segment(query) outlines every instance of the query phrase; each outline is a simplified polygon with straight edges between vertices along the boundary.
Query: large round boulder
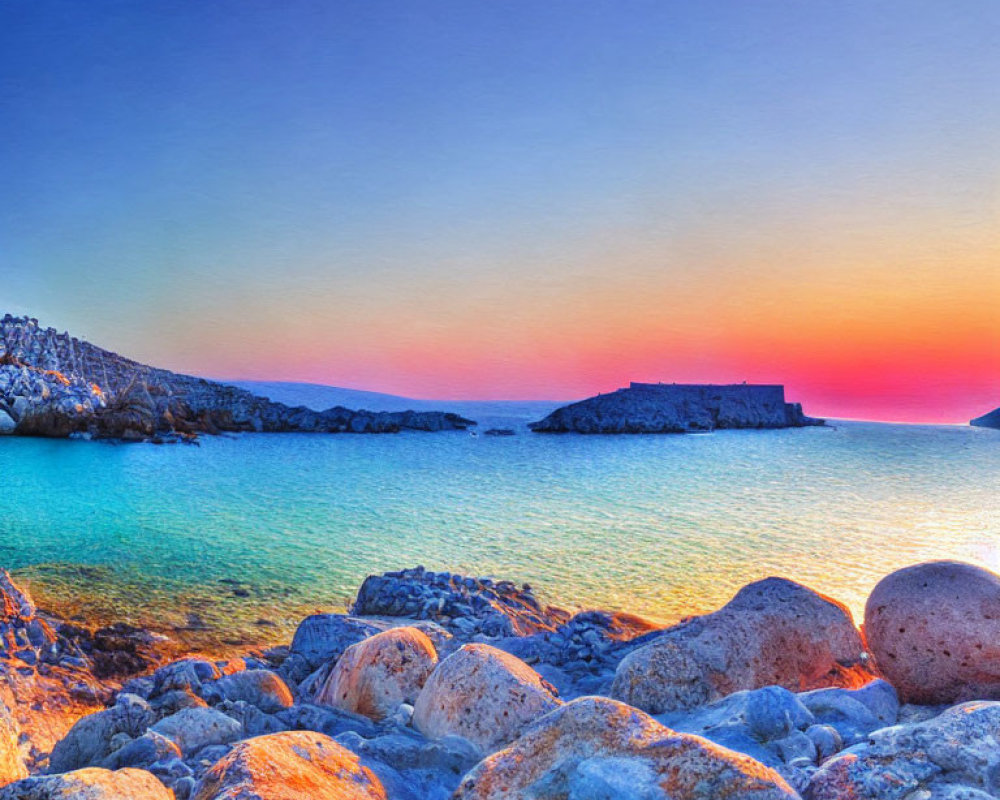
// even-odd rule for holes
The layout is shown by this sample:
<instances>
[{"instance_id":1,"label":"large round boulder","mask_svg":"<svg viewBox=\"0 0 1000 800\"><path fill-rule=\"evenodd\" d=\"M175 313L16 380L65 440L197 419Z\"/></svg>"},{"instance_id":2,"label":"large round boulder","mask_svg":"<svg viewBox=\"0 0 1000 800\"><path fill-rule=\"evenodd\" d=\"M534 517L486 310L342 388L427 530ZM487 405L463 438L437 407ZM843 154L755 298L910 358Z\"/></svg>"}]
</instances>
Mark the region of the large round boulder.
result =
<instances>
[{"instance_id":1,"label":"large round boulder","mask_svg":"<svg viewBox=\"0 0 1000 800\"><path fill-rule=\"evenodd\" d=\"M536 721L512 745L488 757L463 778L453 800L545 800L555 797L594 800L795 800L798 796L778 773L747 756L723 748L699 737L676 733L634 708L606 698L586 697L572 701Z\"/></svg>"},{"instance_id":2,"label":"large round boulder","mask_svg":"<svg viewBox=\"0 0 1000 800\"><path fill-rule=\"evenodd\" d=\"M858 687L875 677L867 666L864 645L847 607L800 584L781 578L769 578L743 587L729 603L714 613L686 621L663 632L651 642L629 653L618 665L611 693L616 698L653 714L694 707L720 699L733 692L777 685L796 692L831 686Z\"/></svg>"},{"instance_id":3,"label":"large round boulder","mask_svg":"<svg viewBox=\"0 0 1000 800\"><path fill-rule=\"evenodd\" d=\"M864 628L869 646L881 671L907 703L941 704L973 699L1000 699L1000 577L983 568L959 562L938 561L919 564L896 571L879 581L866 603Z\"/></svg>"},{"instance_id":4,"label":"large round boulder","mask_svg":"<svg viewBox=\"0 0 1000 800\"><path fill-rule=\"evenodd\" d=\"M359 763L358 756L322 734L311 732L285 732L247 739L239 743L224 757L211 767L194 789L193 800L344 800L387 800L387 794L375 775Z\"/></svg>"},{"instance_id":5,"label":"large round boulder","mask_svg":"<svg viewBox=\"0 0 1000 800\"><path fill-rule=\"evenodd\" d=\"M483 644L466 644L441 662L425 684L415 704L413 724L425 736L436 739L451 734L462 736L476 744L486 752L490 752L516 738L525 725L560 705L553 688L523 661L496 648Z\"/></svg>"},{"instance_id":6,"label":"large round boulder","mask_svg":"<svg viewBox=\"0 0 1000 800\"><path fill-rule=\"evenodd\" d=\"M366 716L377 721L387 718L403 703L413 704L422 688L438 663L436 651L430 639L422 632L414 628L403 627L388 630L350 646L338 660L329 677L316 696L315 702Z\"/></svg>"},{"instance_id":7,"label":"large round boulder","mask_svg":"<svg viewBox=\"0 0 1000 800\"><path fill-rule=\"evenodd\" d=\"M138 769L125 769L114 771L98 768L87 768L62 774L28 778L9 785L0 790L0 800L174 800L174 792L170 791L151 773Z\"/></svg>"}]
</instances>

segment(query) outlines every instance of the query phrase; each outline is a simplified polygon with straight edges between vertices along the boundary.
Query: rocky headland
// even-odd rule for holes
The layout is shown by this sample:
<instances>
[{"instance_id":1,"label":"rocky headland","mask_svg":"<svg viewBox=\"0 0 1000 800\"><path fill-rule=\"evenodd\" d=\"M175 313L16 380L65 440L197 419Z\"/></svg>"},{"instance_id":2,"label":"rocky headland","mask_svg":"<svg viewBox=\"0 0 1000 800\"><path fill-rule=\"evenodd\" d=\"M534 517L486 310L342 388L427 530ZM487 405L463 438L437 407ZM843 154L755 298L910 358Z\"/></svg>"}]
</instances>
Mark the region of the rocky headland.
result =
<instances>
[{"instance_id":1,"label":"rocky headland","mask_svg":"<svg viewBox=\"0 0 1000 800\"><path fill-rule=\"evenodd\" d=\"M601 611L570 612L541 603L529 586L414 568L367 578L348 614L314 614L302 621L290 644L221 660L191 655L171 662L151 635L125 628L92 633L44 614L4 574L0 597L0 800L300 800L932 800L996 800L1000 791L1000 577L970 564L931 561L884 577L869 597L861 630L843 605L794 582L774 577L746 586L720 610L662 629L631 615Z\"/></svg>"},{"instance_id":2,"label":"rocky headland","mask_svg":"<svg viewBox=\"0 0 1000 800\"><path fill-rule=\"evenodd\" d=\"M975 418L970 421L970 426L1000 429L1000 408L998 408L979 417Z\"/></svg>"},{"instance_id":3,"label":"rocky headland","mask_svg":"<svg viewBox=\"0 0 1000 800\"><path fill-rule=\"evenodd\" d=\"M785 403L784 387L779 385L698 385L633 383L629 387L607 394L599 395L558 409L543 419L530 425L533 431L543 433L564 433L569 432L595 434L706 432L721 429L769 429L823 425L825 421L804 416L800 403Z\"/></svg>"},{"instance_id":4,"label":"rocky headland","mask_svg":"<svg viewBox=\"0 0 1000 800\"><path fill-rule=\"evenodd\" d=\"M130 441L171 441L224 432L392 433L404 430L434 431L463 429L475 423L456 414L433 411L371 412L335 407L320 411L273 402L243 389L142 364L50 328L42 328L35 319L6 315L0 322L0 433L30 436L108 438Z\"/></svg>"}]
</instances>

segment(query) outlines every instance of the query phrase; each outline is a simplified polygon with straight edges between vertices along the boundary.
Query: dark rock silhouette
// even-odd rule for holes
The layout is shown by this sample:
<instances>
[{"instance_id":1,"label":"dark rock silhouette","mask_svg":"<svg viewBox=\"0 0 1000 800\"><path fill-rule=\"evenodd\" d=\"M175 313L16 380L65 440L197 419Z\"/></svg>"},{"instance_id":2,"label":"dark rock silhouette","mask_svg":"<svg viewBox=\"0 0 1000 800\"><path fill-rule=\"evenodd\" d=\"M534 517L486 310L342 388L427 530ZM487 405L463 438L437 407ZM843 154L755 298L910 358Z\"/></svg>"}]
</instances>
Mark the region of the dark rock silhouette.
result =
<instances>
[{"instance_id":1,"label":"dark rock silhouette","mask_svg":"<svg viewBox=\"0 0 1000 800\"><path fill-rule=\"evenodd\" d=\"M785 403L783 385L720 385L646 384L633 382L629 387L574 403L558 409L542 420L529 425L533 431L551 433L685 433L737 428L779 428L823 425L825 421L804 416L800 403Z\"/></svg>"}]
</instances>

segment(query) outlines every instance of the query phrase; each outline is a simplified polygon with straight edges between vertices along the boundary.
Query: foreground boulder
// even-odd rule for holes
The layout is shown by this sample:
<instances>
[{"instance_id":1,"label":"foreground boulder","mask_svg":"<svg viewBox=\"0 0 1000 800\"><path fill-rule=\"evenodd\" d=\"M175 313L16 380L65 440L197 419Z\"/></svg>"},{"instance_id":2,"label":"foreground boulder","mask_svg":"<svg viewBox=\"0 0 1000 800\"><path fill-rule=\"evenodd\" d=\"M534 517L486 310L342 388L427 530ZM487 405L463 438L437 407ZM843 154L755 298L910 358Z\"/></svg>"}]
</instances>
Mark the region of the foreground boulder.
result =
<instances>
[{"instance_id":1,"label":"foreground boulder","mask_svg":"<svg viewBox=\"0 0 1000 800\"><path fill-rule=\"evenodd\" d=\"M414 727L429 738L436 739L451 734L463 736L487 752L511 741L519 735L523 727L560 704L552 688L533 670L517 658L485 644L467 644L441 662L427 681L416 701L413 718Z\"/></svg>"},{"instance_id":2,"label":"foreground boulder","mask_svg":"<svg viewBox=\"0 0 1000 800\"><path fill-rule=\"evenodd\" d=\"M883 728L872 733L865 744L859 745L826 762L815 774L806 793L808 800L931 800L985 800L1000 796L1000 754L997 743L1000 738L1000 702L971 702L950 708L940 715L920 723Z\"/></svg>"},{"instance_id":3,"label":"foreground boulder","mask_svg":"<svg viewBox=\"0 0 1000 800\"><path fill-rule=\"evenodd\" d=\"M111 708L82 717L71 729L67 735L54 746L50 758L50 768L55 772L65 772L95 765L101 762L117 749L115 736L122 734L130 738L140 737L154 721L154 715L150 707L142 698L128 694L122 694Z\"/></svg>"},{"instance_id":4,"label":"foreground boulder","mask_svg":"<svg viewBox=\"0 0 1000 800\"><path fill-rule=\"evenodd\" d=\"M798 584L782 578L770 578L745 586L727 605L714 613L679 624L627 655L617 667L611 695L652 714L702 705L737 691L777 684L794 692L829 686L858 687L874 676L866 666L863 643L847 607Z\"/></svg>"},{"instance_id":5,"label":"foreground boulder","mask_svg":"<svg viewBox=\"0 0 1000 800\"><path fill-rule=\"evenodd\" d=\"M509 747L485 759L464 778L454 796L456 800L546 800L556 798L598 800L792 800L798 796L777 773L750 758L718 746L699 737L675 733L636 709L606 698L588 697L572 701L538 720Z\"/></svg>"},{"instance_id":6,"label":"foreground boulder","mask_svg":"<svg viewBox=\"0 0 1000 800\"><path fill-rule=\"evenodd\" d=\"M209 770L194 789L193 800L330 800L388 800L385 790L371 771L360 765L358 757L323 734L308 732L286 732L248 739L239 743Z\"/></svg>"},{"instance_id":7,"label":"foreground boulder","mask_svg":"<svg viewBox=\"0 0 1000 800\"><path fill-rule=\"evenodd\" d=\"M403 703L413 704L437 664L437 654L431 641L425 634L414 628L396 628L381 633L349 647L338 660L328 679L315 698L315 702L366 716L377 721L387 718Z\"/></svg>"},{"instance_id":8,"label":"foreground boulder","mask_svg":"<svg viewBox=\"0 0 1000 800\"><path fill-rule=\"evenodd\" d=\"M941 704L973 699L1000 698L1000 577L982 568L958 562L939 561L920 564L899 570L882 579L868 598L865 613L865 634L879 668L908 703Z\"/></svg>"},{"instance_id":9,"label":"foreground boulder","mask_svg":"<svg viewBox=\"0 0 1000 800\"><path fill-rule=\"evenodd\" d=\"M136 769L125 769L114 771L97 768L89 768L63 774L29 778L0 789L0 800L174 800L174 793L166 788L156 777L147 771Z\"/></svg>"}]
</instances>

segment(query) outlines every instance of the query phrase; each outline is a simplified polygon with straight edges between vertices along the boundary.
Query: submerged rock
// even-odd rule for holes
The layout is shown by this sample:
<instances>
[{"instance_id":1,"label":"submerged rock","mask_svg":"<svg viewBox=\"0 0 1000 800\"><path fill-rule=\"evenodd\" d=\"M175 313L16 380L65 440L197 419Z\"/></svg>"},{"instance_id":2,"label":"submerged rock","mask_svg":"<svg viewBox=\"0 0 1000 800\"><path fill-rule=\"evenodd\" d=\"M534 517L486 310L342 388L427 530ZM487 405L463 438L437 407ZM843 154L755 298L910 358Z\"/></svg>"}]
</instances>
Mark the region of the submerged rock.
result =
<instances>
[{"instance_id":1,"label":"submerged rock","mask_svg":"<svg viewBox=\"0 0 1000 800\"><path fill-rule=\"evenodd\" d=\"M858 686L875 676L867 666L863 643L846 607L803 586L782 578L770 578L744 587L725 607L711 614L689 620L654 636L651 642L629 653L619 664L611 691L612 696L653 714L706 704L736 691L776 684L794 692L829 686Z\"/></svg>"},{"instance_id":2,"label":"submerged rock","mask_svg":"<svg viewBox=\"0 0 1000 800\"><path fill-rule=\"evenodd\" d=\"M464 778L455 794L455 800L546 800L550 798L570 798L582 800L797 800L797 795L777 772L746 756L718 746L696 736L675 733L643 713L620 702L596 697L577 699L538 719L512 745L486 758Z\"/></svg>"},{"instance_id":3,"label":"submerged rock","mask_svg":"<svg viewBox=\"0 0 1000 800\"><path fill-rule=\"evenodd\" d=\"M882 579L872 592L866 604L864 629L868 642L879 668L907 702L929 704L951 703L963 700L1000 698L1000 577L982 568L958 562L940 561L920 564L899 570Z\"/></svg>"},{"instance_id":4,"label":"submerged rock","mask_svg":"<svg viewBox=\"0 0 1000 800\"><path fill-rule=\"evenodd\" d=\"M337 661L328 679L315 698L316 703L339 708L380 721L390 716L404 703L413 704L437 664L437 654L430 638L415 628L400 627L383 632L349 647Z\"/></svg>"},{"instance_id":5,"label":"submerged rock","mask_svg":"<svg viewBox=\"0 0 1000 800\"><path fill-rule=\"evenodd\" d=\"M310 732L288 732L253 738L241 742L211 768L195 787L192 800L338 800L387 800L387 794L374 774L359 763L358 756L322 734Z\"/></svg>"},{"instance_id":6,"label":"submerged rock","mask_svg":"<svg viewBox=\"0 0 1000 800\"><path fill-rule=\"evenodd\" d=\"M425 684L416 701L413 717L413 726L427 737L434 739L449 735L463 736L487 752L513 740L527 724L561 704L552 688L532 669L515 657L485 644L467 644L441 662Z\"/></svg>"}]
</instances>

